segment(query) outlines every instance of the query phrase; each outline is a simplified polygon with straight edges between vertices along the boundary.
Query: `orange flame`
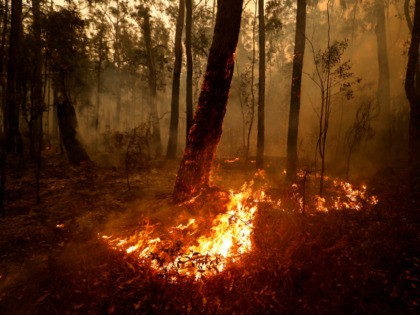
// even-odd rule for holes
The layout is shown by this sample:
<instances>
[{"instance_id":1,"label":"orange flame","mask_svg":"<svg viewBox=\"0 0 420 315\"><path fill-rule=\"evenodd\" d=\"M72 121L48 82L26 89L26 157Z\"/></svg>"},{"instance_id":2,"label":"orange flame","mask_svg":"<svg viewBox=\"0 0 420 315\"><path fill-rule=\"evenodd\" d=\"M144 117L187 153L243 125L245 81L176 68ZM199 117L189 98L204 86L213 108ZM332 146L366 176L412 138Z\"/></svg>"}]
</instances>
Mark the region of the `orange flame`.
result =
<instances>
[{"instance_id":1,"label":"orange flame","mask_svg":"<svg viewBox=\"0 0 420 315\"><path fill-rule=\"evenodd\" d=\"M149 261L152 268L157 271L172 275L171 279L176 281L176 276L189 276L198 279L216 274L224 270L229 263L237 261L241 255L251 252L252 246L251 236L253 229L253 221L258 208L258 203L268 200L263 190L253 191L253 181L248 184L244 184L240 192L235 193L231 190L226 212L218 215L213 221L211 231L197 238L193 245L177 247L177 240L163 240L155 235L153 226L148 225L141 231L126 239L121 239L110 236L102 236L113 248L131 255L135 255L140 263ZM195 218L190 218L187 224L180 224L167 230L169 234L178 234L188 231L190 236L196 233L197 226Z\"/></svg>"}]
</instances>

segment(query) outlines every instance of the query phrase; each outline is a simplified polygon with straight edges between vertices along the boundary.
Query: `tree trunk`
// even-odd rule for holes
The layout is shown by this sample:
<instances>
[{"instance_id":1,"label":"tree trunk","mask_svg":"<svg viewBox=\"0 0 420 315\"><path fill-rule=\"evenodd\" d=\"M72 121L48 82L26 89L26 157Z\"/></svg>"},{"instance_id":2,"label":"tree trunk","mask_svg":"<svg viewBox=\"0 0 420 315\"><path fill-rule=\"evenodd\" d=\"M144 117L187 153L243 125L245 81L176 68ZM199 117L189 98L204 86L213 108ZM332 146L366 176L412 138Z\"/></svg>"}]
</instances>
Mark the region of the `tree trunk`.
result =
<instances>
[{"instance_id":1,"label":"tree trunk","mask_svg":"<svg viewBox=\"0 0 420 315\"><path fill-rule=\"evenodd\" d=\"M192 35L192 0L186 0L186 14L187 12L186 21L186 52L187 62L186 95L186 111L187 117L186 130L186 134L187 138L190 129L193 123L193 89L192 85L193 77L193 68L192 45L191 39Z\"/></svg>"},{"instance_id":2,"label":"tree trunk","mask_svg":"<svg viewBox=\"0 0 420 315\"><path fill-rule=\"evenodd\" d=\"M0 48L0 84L2 89L1 100L1 109L3 110L3 114L5 113L6 95L6 82L4 72L5 53L6 43L6 38L8 22L8 0L5 0L5 9L3 17L2 34ZM5 176L6 172L6 162L5 141L5 137L4 130L0 129L0 185L0 215L4 215L4 201L6 180Z\"/></svg>"},{"instance_id":3,"label":"tree trunk","mask_svg":"<svg viewBox=\"0 0 420 315\"><path fill-rule=\"evenodd\" d=\"M413 24L413 22L410 13L410 0L405 0L404 5L404 14L406 19L407 27L409 28L410 34L412 34ZM417 89L417 93L419 93L420 95L420 65L418 64L417 63L415 78L416 82L415 83L415 88Z\"/></svg>"},{"instance_id":4,"label":"tree trunk","mask_svg":"<svg viewBox=\"0 0 420 315\"><path fill-rule=\"evenodd\" d=\"M120 40L121 42L120 25L120 4L119 0L116 0L116 6L117 14L116 12L115 33L114 56L114 62L117 67L117 72L116 77L117 79L115 83L116 85L116 106L115 125L117 130L121 129L120 128L121 114L121 88L122 84L121 83L122 79L121 70L121 45Z\"/></svg>"},{"instance_id":5,"label":"tree trunk","mask_svg":"<svg viewBox=\"0 0 420 315\"><path fill-rule=\"evenodd\" d=\"M152 46L151 36L150 17L148 8L144 15L143 23L142 28L146 46L147 56L148 71L149 71L148 79L150 98L149 102L150 106L150 113L152 125L152 134L155 150L157 156L162 156L162 147L160 130L158 113L156 100L157 96L157 73Z\"/></svg>"},{"instance_id":6,"label":"tree trunk","mask_svg":"<svg viewBox=\"0 0 420 315\"><path fill-rule=\"evenodd\" d=\"M264 169L264 153L265 131L265 25L264 4L264 0L258 0L259 16L259 85L258 92L259 90L258 107L258 115L257 138L257 150L256 165L258 169Z\"/></svg>"},{"instance_id":7,"label":"tree trunk","mask_svg":"<svg viewBox=\"0 0 420 315\"><path fill-rule=\"evenodd\" d=\"M377 0L376 3L377 25L375 30L377 42L378 64L379 68L378 91L378 100L384 122L388 123L387 126L389 128L390 117L391 113L390 79L387 42L386 33L385 4L383 0Z\"/></svg>"},{"instance_id":8,"label":"tree trunk","mask_svg":"<svg viewBox=\"0 0 420 315\"><path fill-rule=\"evenodd\" d=\"M90 161L89 156L78 138L77 131L78 125L76 113L73 105L68 96L65 86L65 81L64 74L60 72L56 88L58 88L57 95L58 96L55 100L56 104L57 112L58 123L62 142L66 151L67 156L70 162L75 165L79 165L81 163Z\"/></svg>"},{"instance_id":9,"label":"tree trunk","mask_svg":"<svg viewBox=\"0 0 420 315\"><path fill-rule=\"evenodd\" d=\"M410 15L410 0L405 0L404 5L404 13L406 20L407 25L410 31L411 32L412 32L413 26L413 22Z\"/></svg>"},{"instance_id":10,"label":"tree trunk","mask_svg":"<svg viewBox=\"0 0 420 315\"><path fill-rule=\"evenodd\" d=\"M173 76L172 87L171 110L170 130L166 157L168 159L176 159L178 136L179 110L180 79L182 64L182 35L184 20L184 15L185 9L184 0L179 0L179 8L177 21L176 25L175 44L175 56Z\"/></svg>"},{"instance_id":11,"label":"tree trunk","mask_svg":"<svg viewBox=\"0 0 420 315\"><path fill-rule=\"evenodd\" d=\"M3 14L2 28L2 32L0 46L0 84L2 88L1 103L2 109L3 109L6 102L6 82L4 73L5 53L6 46L6 42L8 27L8 0L5 0L4 15Z\"/></svg>"},{"instance_id":12,"label":"tree trunk","mask_svg":"<svg viewBox=\"0 0 420 315\"><path fill-rule=\"evenodd\" d=\"M418 205L420 202L420 95L416 86L416 69L418 69L419 57L420 35L420 0L415 0L415 9L412 32L412 37L408 57L408 63L406 72L405 91L410 104L409 138L409 156L411 181L410 186L413 199Z\"/></svg>"},{"instance_id":13,"label":"tree trunk","mask_svg":"<svg viewBox=\"0 0 420 315\"><path fill-rule=\"evenodd\" d=\"M39 147L42 146L42 119L44 106L43 106L42 83L42 47L41 36L40 13L40 0L32 0L33 20L33 29L35 45L33 45L34 55L34 71L32 80L31 103L31 133L30 153L32 159L37 160L38 156Z\"/></svg>"},{"instance_id":14,"label":"tree trunk","mask_svg":"<svg viewBox=\"0 0 420 315\"><path fill-rule=\"evenodd\" d=\"M198 194L203 189L208 187L211 165L216 153L217 148L222 132L222 124L225 113L234 67L234 60L241 20L243 0L219 0L212 45L210 50L206 72L197 108L194 117L193 125L189 133L186 149L178 171L173 194L174 201L179 202L184 201Z\"/></svg>"},{"instance_id":15,"label":"tree trunk","mask_svg":"<svg viewBox=\"0 0 420 315\"><path fill-rule=\"evenodd\" d=\"M7 89L6 102L4 110L5 147L6 151L16 153L22 156L23 152L23 144L21 135L19 129L19 108L22 100L21 89L21 48L22 26L22 0L12 1L11 12L11 24L9 44L9 58L7 74Z\"/></svg>"},{"instance_id":16,"label":"tree trunk","mask_svg":"<svg viewBox=\"0 0 420 315\"><path fill-rule=\"evenodd\" d=\"M301 87L303 66L305 46L306 20L306 0L298 0L297 5L296 30L295 35L295 41L292 76L291 93L287 144L287 166L286 164L287 172L287 179L291 181L295 180L297 171L298 154L297 153L298 134L299 124L299 117L301 97Z\"/></svg>"},{"instance_id":17,"label":"tree trunk","mask_svg":"<svg viewBox=\"0 0 420 315\"><path fill-rule=\"evenodd\" d=\"M35 62L34 69L34 73L32 82L31 103L31 117L32 123L30 152L32 159L36 160L36 194L37 202L40 203L40 195L39 191L40 187L39 182L40 178L41 164L42 140L43 136L43 117L44 107L42 87L42 51L41 28L41 24L40 0L32 0L33 20L34 46L34 58Z\"/></svg>"}]
</instances>

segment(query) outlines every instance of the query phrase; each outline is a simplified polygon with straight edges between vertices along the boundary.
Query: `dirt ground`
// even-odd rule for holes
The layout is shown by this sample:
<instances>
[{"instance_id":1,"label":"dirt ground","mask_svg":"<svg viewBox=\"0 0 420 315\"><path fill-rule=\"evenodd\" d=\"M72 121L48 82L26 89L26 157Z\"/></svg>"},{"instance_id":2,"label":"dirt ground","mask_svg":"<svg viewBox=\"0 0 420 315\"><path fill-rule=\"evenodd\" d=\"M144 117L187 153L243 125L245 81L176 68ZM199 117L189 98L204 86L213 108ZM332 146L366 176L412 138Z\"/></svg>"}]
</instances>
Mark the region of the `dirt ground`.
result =
<instances>
[{"instance_id":1,"label":"dirt ground","mask_svg":"<svg viewBox=\"0 0 420 315\"><path fill-rule=\"evenodd\" d=\"M254 249L240 261L215 276L198 281L186 278L173 282L120 252L110 249L98 235L107 235L134 230L146 220L169 225L181 211L194 213L194 209L182 209L171 202L171 192L178 166L177 162L155 161L145 170L130 174L130 190L127 185L125 171L117 168L88 165L71 168L63 156L50 156L45 161L41 177L41 204L36 203L34 174L30 166L19 172L9 171L5 215L0 218L0 314L419 314L419 209L415 209L407 196L403 170L380 174L368 182L369 192L378 196L379 204L356 211L348 210L301 214L285 202L286 212L263 205L257 216L253 235ZM237 189L253 176L253 170L237 164L218 161L213 172L213 182L222 189ZM274 164L267 170L268 192L273 198L290 199L290 192ZM218 201L204 197L199 201L203 205Z\"/></svg>"}]
</instances>

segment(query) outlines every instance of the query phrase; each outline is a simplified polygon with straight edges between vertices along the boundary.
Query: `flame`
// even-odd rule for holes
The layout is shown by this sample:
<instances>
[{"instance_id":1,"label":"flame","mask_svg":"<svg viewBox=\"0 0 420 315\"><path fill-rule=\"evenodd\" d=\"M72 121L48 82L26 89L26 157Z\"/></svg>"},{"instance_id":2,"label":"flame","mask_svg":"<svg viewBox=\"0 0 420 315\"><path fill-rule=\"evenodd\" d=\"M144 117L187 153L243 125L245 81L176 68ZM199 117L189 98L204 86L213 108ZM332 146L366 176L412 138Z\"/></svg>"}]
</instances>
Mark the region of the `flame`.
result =
<instances>
[{"instance_id":1,"label":"flame","mask_svg":"<svg viewBox=\"0 0 420 315\"><path fill-rule=\"evenodd\" d=\"M215 217L210 226L203 233L203 228L199 229L202 217L183 219L173 226L166 228L161 225L146 222L137 232L126 238L102 235L99 236L114 249L122 252L126 255L137 260L139 265L147 265L170 281L176 282L179 277L190 277L197 280L212 276L226 269L229 264L238 262L243 255L251 252L253 248L252 237L255 216L261 203L270 204L272 209L281 209L281 199L273 200L265 194L264 189L255 189L253 180L249 183L245 183L239 192L230 191L228 201L223 201L219 208L226 210ZM366 205L374 205L378 203L377 197L368 195L366 185L356 188L351 184L340 180L333 180L326 178L329 185L328 193L325 197L315 196L312 206L316 211L328 212L332 210L350 209L359 210ZM297 205L302 212L304 205L304 201L299 184L292 184L292 198L298 201ZM264 171L260 170L255 175L256 182L263 182L265 175ZM190 206L194 204L199 197L195 197L183 204Z\"/></svg>"},{"instance_id":2,"label":"flame","mask_svg":"<svg viewBox=\"0 0 420 315\"><path fill-rule=\"evenodd\" d=\"M213 220L211 229L207 233L200 236L187 246L180 244L183 240L196 234L198 225L195 218L190 218L187 223L182 223L167 229L168 238L156 237L156 228L151 225L144 226L142 230L128 238L116 238L112 236L101 236L112 248L124 252L128 255L134 255L140 264L149 262L151 267L160 273L165 274L173 281L179 276L185 276L194 277L196 280L219 273L225 269L228 264L238 261L241 255L248 253L252 250L252 244L251 237L253 229L253 222L258 209L258 203L269 200L263 190L253 191L253 181L248 184L244 184L240 192L229 191L229 200L226 206L226 212L220 214Z\"/></svg>"},{"instance_id":3,"label":"flame","mask_svg":"<svg viewBox=\"0 0 420 315\"><path fill-rule=\"evenodd\" d=\"M327 212L331 209L336 210L346 209L350 209L359 211L366 205L376 205L378 201L377 197L373 195L368 195L367 190L367 186L363 185L359 188L355 188L353 184L340 180L333 180L332 182L334 190L333 189L334 194L327 199L319 196L315 196L315 207L317 211ZM325 179L327 182L331 179L327 177Z\"/></svg>"}]
</instances>

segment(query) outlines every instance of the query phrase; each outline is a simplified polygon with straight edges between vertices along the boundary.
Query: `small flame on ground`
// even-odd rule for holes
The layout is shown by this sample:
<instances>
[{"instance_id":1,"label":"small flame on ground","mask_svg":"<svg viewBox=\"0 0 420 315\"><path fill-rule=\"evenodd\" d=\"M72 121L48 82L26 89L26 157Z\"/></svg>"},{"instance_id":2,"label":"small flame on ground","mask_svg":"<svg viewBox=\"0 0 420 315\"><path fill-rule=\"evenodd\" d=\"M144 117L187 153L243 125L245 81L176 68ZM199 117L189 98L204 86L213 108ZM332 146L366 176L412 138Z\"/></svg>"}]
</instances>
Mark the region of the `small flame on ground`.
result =
<instances>
[{"instance_id":1,"label":"small flame on ground","mask_svg":"<svg viewBox=\"0 0 420 315\"><path fill-rule=\"evenodd\" d=\"M367 190L367 186L363 184L360 188L356 188L350 183L339 180L332 180L334 190L338 196L334 195L329 198L328 203L326 198L321 197L317 195L315 205L316 203L316 210L322 212L329 212L330 209L338 210L345 209L350 209L359 211L366 205L376 205L378 201L377 197L373 195L368 195ZM330 180L327 176L325 180Z\"/></svg>"}]
</instances>

